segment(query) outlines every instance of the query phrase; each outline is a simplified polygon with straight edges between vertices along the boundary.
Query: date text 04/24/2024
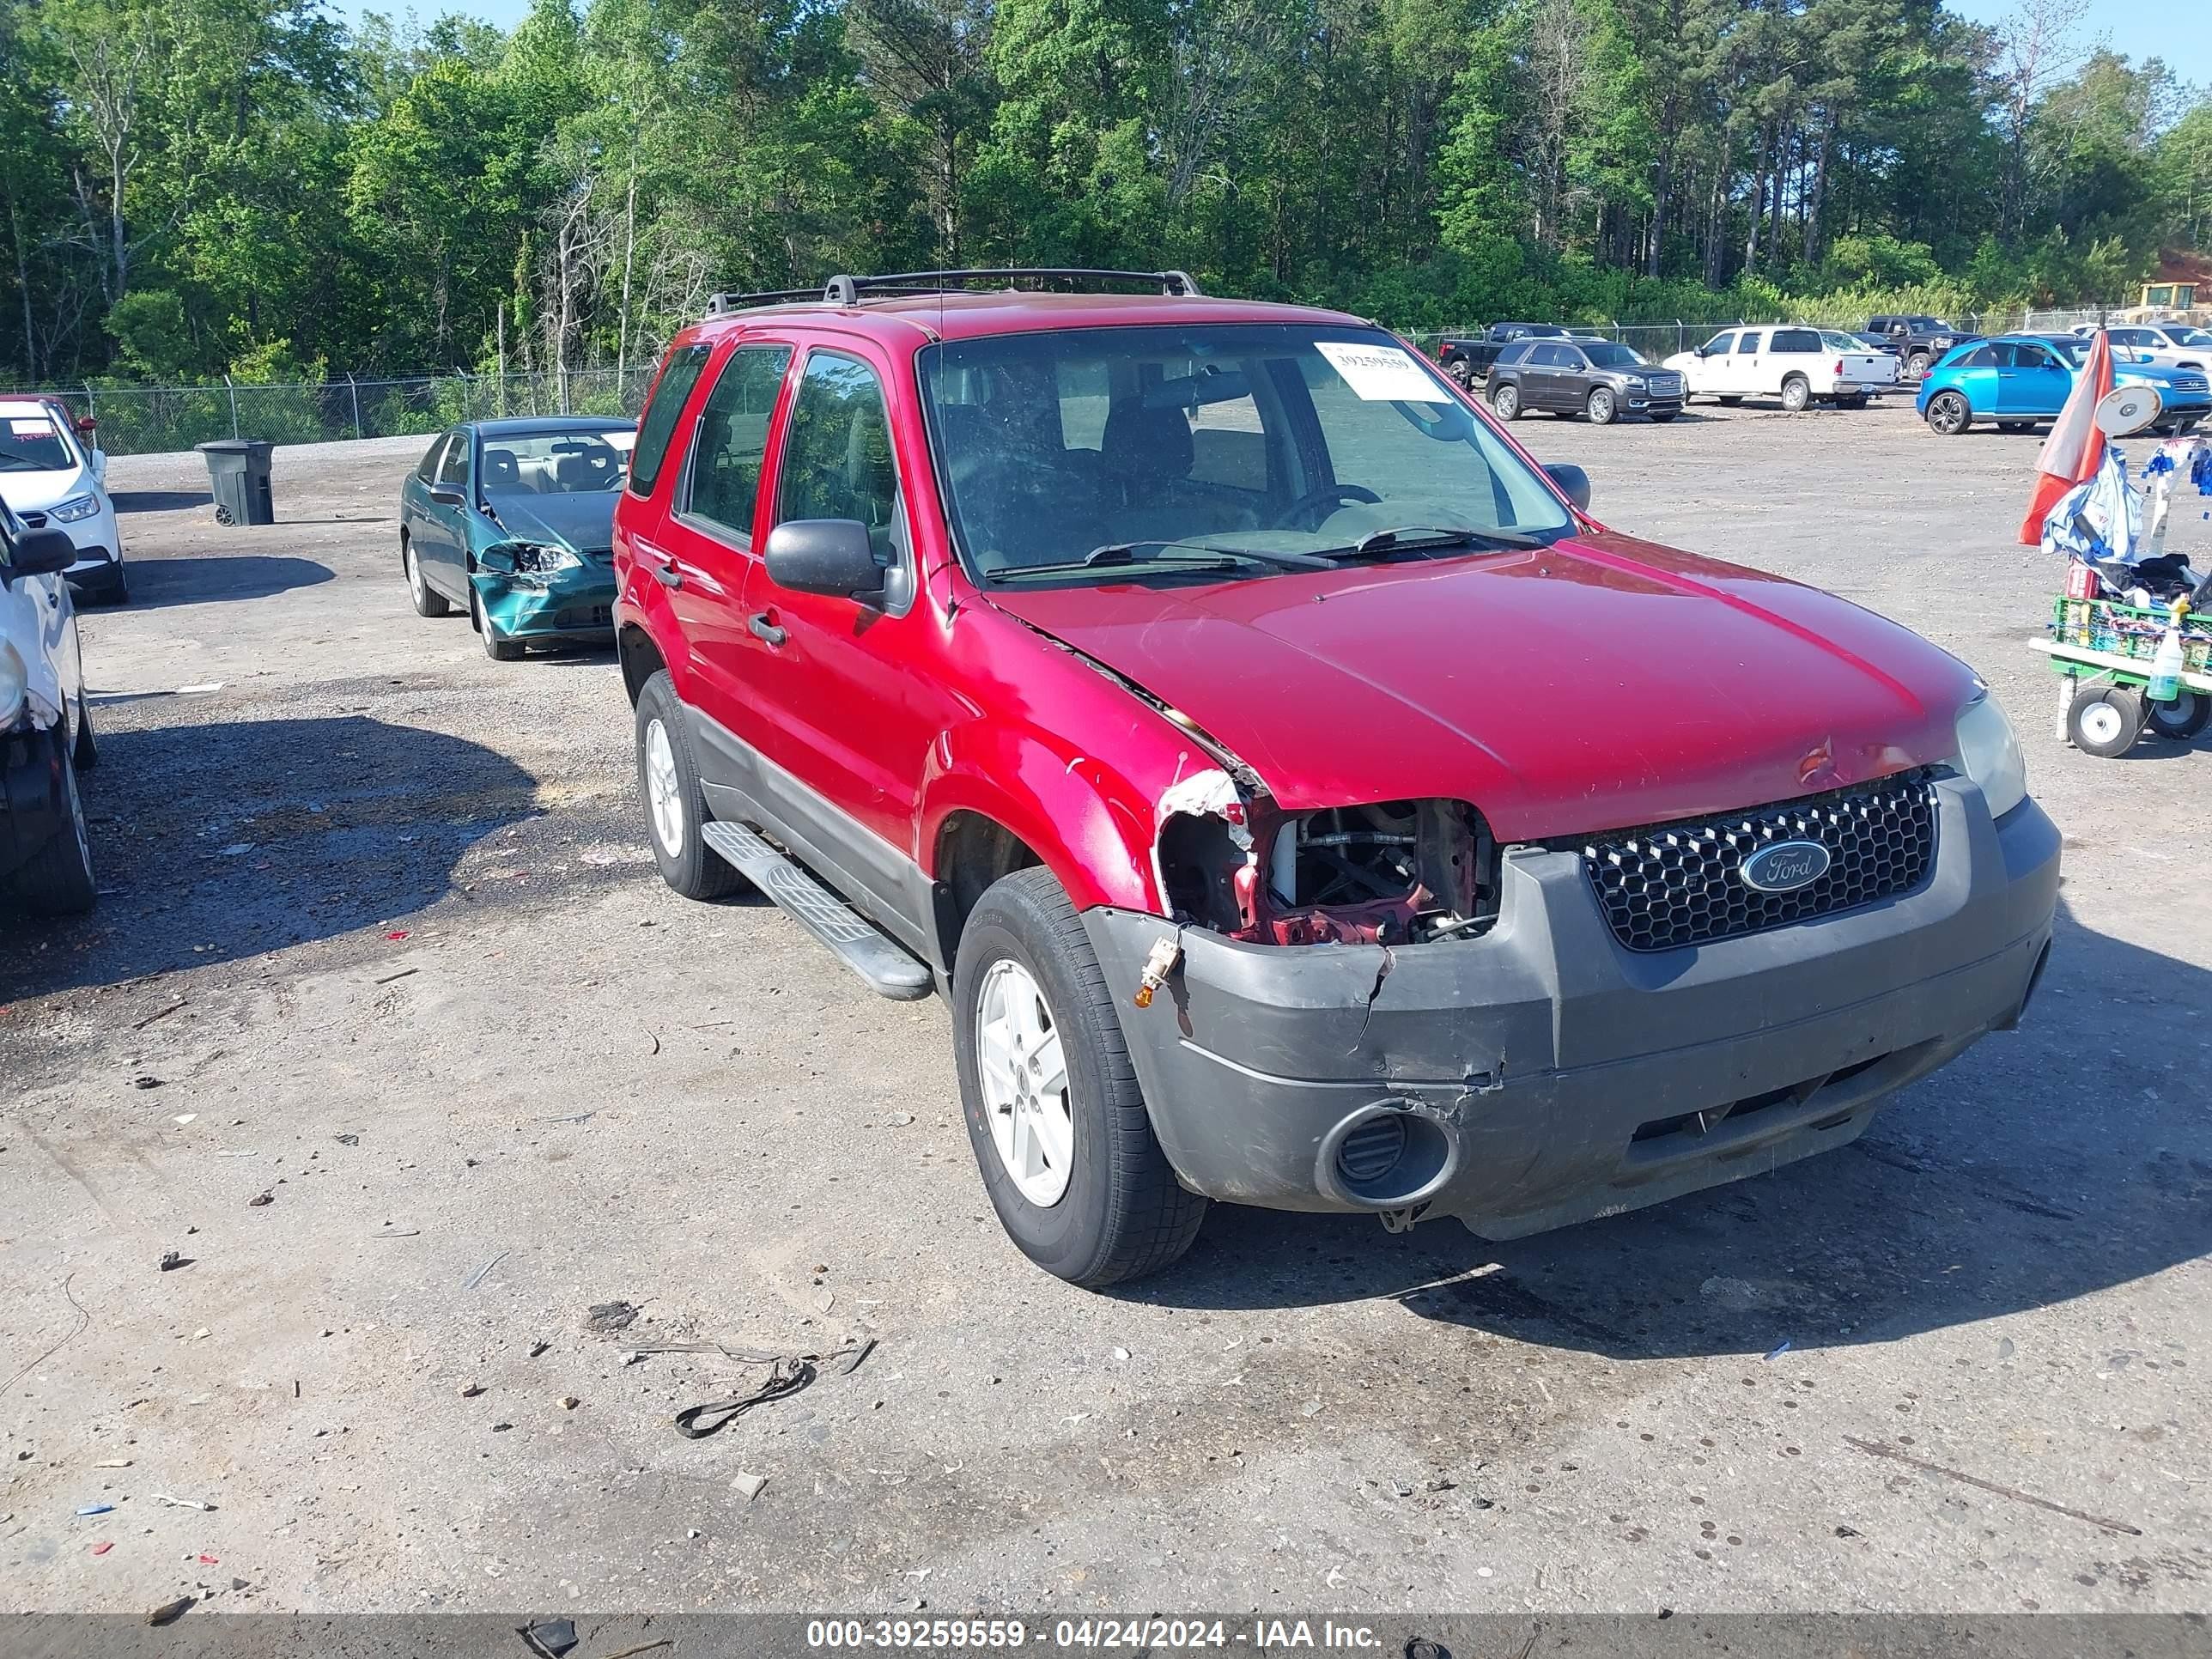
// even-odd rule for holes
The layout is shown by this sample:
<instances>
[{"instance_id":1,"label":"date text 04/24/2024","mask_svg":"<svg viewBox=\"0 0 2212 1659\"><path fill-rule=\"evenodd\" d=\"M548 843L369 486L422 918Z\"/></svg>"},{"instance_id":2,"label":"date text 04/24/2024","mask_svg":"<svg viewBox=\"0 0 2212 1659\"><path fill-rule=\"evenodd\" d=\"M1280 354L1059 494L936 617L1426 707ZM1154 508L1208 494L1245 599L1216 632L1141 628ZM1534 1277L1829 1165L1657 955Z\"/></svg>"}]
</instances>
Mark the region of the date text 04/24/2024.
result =
<instances>
[{"instance_id":1,"label":"date text 04/24/2024","mask_svg":"<svg viewBox=\"0 0 2212 1659\"><path fill-rule=\"evenodd\" d=\"M1223 1620L1132 1617L1053 1620L1050 1626L1018 1620L828 1620L810 1621L805 1632L808 1648L826 1650L872 1649L978 1650L1016 1649L1033 1645L1066 1650L1146 1651L1235 1648L1253 1650L1373 1650L1381 1645L1381 1637L1369 1626L1300 1620L1260 1620L1247 1627Z\"/></svg>"}]
</instances>

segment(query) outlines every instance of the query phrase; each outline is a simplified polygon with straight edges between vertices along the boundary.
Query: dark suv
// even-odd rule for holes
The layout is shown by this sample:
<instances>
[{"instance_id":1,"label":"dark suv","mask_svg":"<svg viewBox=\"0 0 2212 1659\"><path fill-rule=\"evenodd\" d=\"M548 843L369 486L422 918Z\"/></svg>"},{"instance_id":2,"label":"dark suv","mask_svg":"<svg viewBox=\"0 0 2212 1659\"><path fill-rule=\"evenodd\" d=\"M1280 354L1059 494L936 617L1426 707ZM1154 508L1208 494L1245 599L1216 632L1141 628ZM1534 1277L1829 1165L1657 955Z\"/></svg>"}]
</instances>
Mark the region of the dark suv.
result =
<instances>
[{"instance_id":1,"label":"dark suv","mask_svg":"<svg viewBox=\"0 0 2212 1659\"><path fill-rule=\"evenodd\" d=\"M1531 410L1545 410L1563 415L1583 414L1594 424L1608 424L1624 414L1643 414L1657 422L1670 421L1681 411L1686 384L1680 373L1650 364L1630 346L1605 339L1576 338L1525 339L1505 347L1491 371L1486 392L1492 409L1502 419L1511 420Z\"/></svg>"},{"instance_id":2,"label":"dark suv","mask_svg":"<svg viewBox=\"0 0 2212 1659\"><path fill-rule=\"evenodd\" d=\"M615 524L618 653L633 714L646 841L670 886L703 899L750 883L888 996L944 994L960 1099L983 1186L1019 1249L1065 1279L1098 1285L1164 1266L1191 1245L1208 1200L1379 1215L1395 1231L1443 1215L1499 1238L1615 1213L1850 1143L1890 1095L2019 1018L2051 938L2060 849L2002 714L1966 665L1905 629L1825 593L1609 531L1592 518L1580 468L1538 465L1403 339L1340 312L1200 297L1177 273L1094 273L1091 284L1152 292L1021 292L1068 271L840 277L808 301L730 304L674 337L647 404ZM736 970L775 983L773 960Z\"/></svg>"}]
</instances>

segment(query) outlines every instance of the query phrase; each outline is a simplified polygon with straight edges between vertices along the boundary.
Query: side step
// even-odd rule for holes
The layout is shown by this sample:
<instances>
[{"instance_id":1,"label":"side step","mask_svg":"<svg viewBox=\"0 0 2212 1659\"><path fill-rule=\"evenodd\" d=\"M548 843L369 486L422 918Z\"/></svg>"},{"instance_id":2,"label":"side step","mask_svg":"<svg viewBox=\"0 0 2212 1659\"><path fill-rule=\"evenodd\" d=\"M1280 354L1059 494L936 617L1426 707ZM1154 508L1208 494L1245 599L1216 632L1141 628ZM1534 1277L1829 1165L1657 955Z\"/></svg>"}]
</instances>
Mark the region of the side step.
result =
<instances>
[{"instance_id":1,"label":"side step","mask_svg":"<svg viewBox=\"0 0 2212 1659\"><path fill-rule=\"evenodd\" d=\"M815 936L882 996L900 1001L928 996L934 983L927 966L865 921L795 863L780 853L751 828L734 822L708 821L702 830L706 844Z\"/></svg>"}]
</instances>

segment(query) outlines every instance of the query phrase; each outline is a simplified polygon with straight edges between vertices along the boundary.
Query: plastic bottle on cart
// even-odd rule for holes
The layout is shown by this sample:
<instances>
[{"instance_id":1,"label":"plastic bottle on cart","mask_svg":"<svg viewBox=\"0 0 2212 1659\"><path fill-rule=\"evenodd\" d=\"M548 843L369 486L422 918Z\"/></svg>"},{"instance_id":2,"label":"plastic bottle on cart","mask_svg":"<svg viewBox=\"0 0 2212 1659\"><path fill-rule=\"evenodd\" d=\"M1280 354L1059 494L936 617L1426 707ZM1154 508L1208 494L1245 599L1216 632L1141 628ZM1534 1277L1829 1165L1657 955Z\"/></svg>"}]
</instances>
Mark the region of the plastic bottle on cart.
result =
<instances>
[{"instance_id":1,"label":"plastic bottle on cart","mask_svg":"<svg viewBox=\"0 0 2212 1659\"><path fill-rule=\"evenodd\" d=\"M2153 659L2147 696L2154 702L2172 702L2179 696L2179 679L2184 665L2184 645L2179 623L2186 605L2179 602L2173 607L2174 623L2166 629Z\"/></svg>"}]
</instances>

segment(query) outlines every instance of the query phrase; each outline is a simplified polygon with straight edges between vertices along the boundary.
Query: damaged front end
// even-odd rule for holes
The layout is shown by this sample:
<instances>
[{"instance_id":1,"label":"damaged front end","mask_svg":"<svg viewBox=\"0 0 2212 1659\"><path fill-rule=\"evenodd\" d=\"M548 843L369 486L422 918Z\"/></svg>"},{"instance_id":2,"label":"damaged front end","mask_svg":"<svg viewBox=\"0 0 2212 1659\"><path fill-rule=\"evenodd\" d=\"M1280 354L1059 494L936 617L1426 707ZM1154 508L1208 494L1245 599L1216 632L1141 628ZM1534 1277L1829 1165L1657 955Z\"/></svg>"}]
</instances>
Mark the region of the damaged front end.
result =
<instances>
[{"instance_id":1,"label":"damaged front end","mask_svg":"<svg viewBox=\"0 0 2212 1659\"><path fill-rule=\"evenodd\" d=\"M1495 924L1498 908L1498 848L1480 812L1467 802L1442 799L1388 801L1302 813L1281 813L1263 793L1240 791L1227 773L1215 769L1185 779L1162 796L1156 852L1159 891L1172 918L1243 942L1288 946L1333 944L1399 945L1479 936Z\"/></svg>"},{"instance_id":2,"label":"damaged front end","mask_svg":"<svg viewBox=\"0 0 2212 1659\"><path fill-rule=\"evenodd\" d=\"M594 634L611 629L615 585L611 570L567 547L550 543L517 539L494 544L478 554L469 577L484 615L504 638Z\"/></svg>"}]
</instances>

